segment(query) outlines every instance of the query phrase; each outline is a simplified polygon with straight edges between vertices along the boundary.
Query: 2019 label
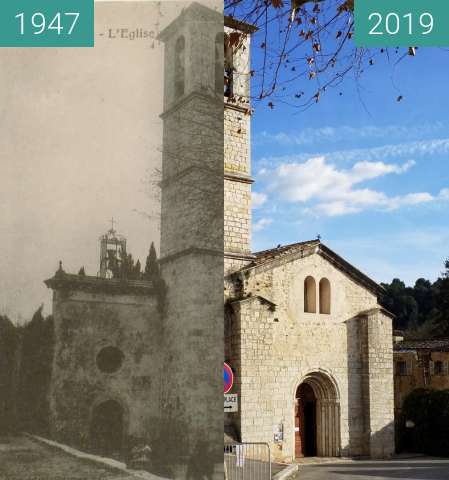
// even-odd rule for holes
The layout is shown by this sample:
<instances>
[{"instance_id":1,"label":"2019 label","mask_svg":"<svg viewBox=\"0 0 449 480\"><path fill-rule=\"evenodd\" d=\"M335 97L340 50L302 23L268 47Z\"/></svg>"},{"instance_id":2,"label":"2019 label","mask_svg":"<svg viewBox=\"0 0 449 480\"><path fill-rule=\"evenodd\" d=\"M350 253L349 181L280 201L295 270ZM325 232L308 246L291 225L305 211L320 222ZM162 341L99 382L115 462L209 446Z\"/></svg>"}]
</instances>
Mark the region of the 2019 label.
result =
<instances>
[{"instance_id":1,"label":"2019 label","mask_svg":"<svg viewBox=\"0 0 449 480\"><path fill-rule=\"evenodd\" d=\"M429 46L440 47L449 46L449 2L441 0L394 0L355 0L355 20L354 27L356 47L409 47Z\"/></svg>"}]
</instances>

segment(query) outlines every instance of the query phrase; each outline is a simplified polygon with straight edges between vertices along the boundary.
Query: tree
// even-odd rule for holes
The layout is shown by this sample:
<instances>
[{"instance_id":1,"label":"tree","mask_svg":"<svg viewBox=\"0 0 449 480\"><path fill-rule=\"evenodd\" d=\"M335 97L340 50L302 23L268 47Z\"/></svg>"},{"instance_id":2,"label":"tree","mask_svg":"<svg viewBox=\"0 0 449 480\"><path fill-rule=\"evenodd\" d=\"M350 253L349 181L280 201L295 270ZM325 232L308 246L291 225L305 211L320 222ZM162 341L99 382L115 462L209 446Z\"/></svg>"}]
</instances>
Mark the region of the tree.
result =
<instances>
[{"instance_id":1,"label":"tree","mask_svg":"<svg viewBox=\"0 0 449 480\"><path fill-rule=\"evenodd\" d=\"M394 327L397 329L406 329L412 326L416 327L418 323L419 307L415 299L412 294L412 289L406 287L403 281L396 278L389 284L382 284L386 292L381 301L384 307L395 315Z\"/></svg>"},{"instance_id":2,"label":"tree","mask_svg":"<svg viewBox=\"0 0 449 480\"><path fill-rule=\"evenodd\" d=\"M254 65L251 74L253 78L254 97L260 100L269 98L268 106L274 108L276 102L289 104L305 108L320 100L331 88L338 88L338 94L342 96L341 85L347 75L352 74L357 81L367 68L371 68L381 56L388 61L395 55L397 61L416 55L416 49L412 47L404 49L374 49L358 48L353 44L354 26L354 0L224 0L225 14L246 23L256 26L260 30L254 35L253 46L261 53L253 56ZM246 34L232 33L229 37L229 46L234 49L243 48L242 36ZM401 94L396 100L402 100Z\"/></svg>"},{"instance_id":3,"label":"tree","mask_svg":"<svg viewBox=\"0 0 449 480\"><path fill-rule=\"evenodd\" d=\"M419 278L415 283L412 294L416 301L419 306L418 321L420 325L424 324L431 314L435 304L434 293L431 282L423 278Z\"/></svg>"},{"instance_id":4,"label":"tree","mask_svg":"<svg viewBox=\"0 0 449 480\"><path fill-rule=\"evenodd\" d=\"M18 328L16 328L7 316L0 316L0 432L12 432L16 427L16 406L18 355L20 343L20 334Z\"/></svg>"},{"instance_id":5,"label":"tree","mask_svg":"<svg viewBox=\"0 0 449 480\"><path fill-rule=\"evenodd\" d=\"M133 255L129 253L123 253L119 261L109 263L113 276L113 278L122 279L134 279L136 275L136 266L134 260ZM138 267L140 272L140 262Z\"/></svg>"},{"instance_id":6,"label":"tree","mask_svg":"<svg viewBox=\"0 0 449 480\"><path fill-rule=\"evenodd\" d=\"M84 266L82 267L81 267L78 273L79 276L86 276L85 270Z\"/></svg>"},{"instance_id":7,"label":"tree","mask_svg":"<svg viewBox=\"0 0 449 480\"><path fill-rule=\"evenodd\" d=\"M139 259L138 259L133 269L133 273L132 275L133 279L138 280L140 279L142 275L141 268L141 264Z\"/></svg>"},{"instance_id":8,"label":"tree","mask_svg":"<svg viewBox=\"0 0 449 480\"><path fill-rule=\"evenodd\" d=\"M160 274L159 264L158 262L156 250L153 242L151 242L149 253L146 260L145 270L144 275L144 279L148 280L152 280L156 278L159 278Z\"/></svg>"},{"instance_id":9,"label":"tree","mask_svg":"<svg viewBox=\"0 0 449 480\"><path fill-rule=\"evenodd\" d=\"M382 284L386 292L380 300L383 306L395 314L394 328L406 330L407 337L419 339L432 337L436 338L449 336L449 260L445 260L445 271L433 284L428 280L419 277L413 288L405 286L404 282L396 278L389 284Z\"/></svg>"},{"instance_id":10,"label":"tree","mask_svg":"<svg viewBox=\"0 0 449 480\"><path fill-rule=\"evenodd\" d=\"M20 418L22 428L28 431L45 435L49 432L49 397L53 352L53 318L50 316L43 318L43 305L34 314L31 321L23 328L21 363L19 377L18 405L21 413Z\"/></svg>"},{"instance_id":11,"label":"tree","mask_svg":"<svg viewBox=\"0 0 449 480\"><path fill-rule=\"evenodd\" d=\"M435 334L441 336L449 336L449 260L445 260L445 270L439 279L435 282L434 287L435 303L438 311L435 314Z\"/></svg>"}]
</instances>

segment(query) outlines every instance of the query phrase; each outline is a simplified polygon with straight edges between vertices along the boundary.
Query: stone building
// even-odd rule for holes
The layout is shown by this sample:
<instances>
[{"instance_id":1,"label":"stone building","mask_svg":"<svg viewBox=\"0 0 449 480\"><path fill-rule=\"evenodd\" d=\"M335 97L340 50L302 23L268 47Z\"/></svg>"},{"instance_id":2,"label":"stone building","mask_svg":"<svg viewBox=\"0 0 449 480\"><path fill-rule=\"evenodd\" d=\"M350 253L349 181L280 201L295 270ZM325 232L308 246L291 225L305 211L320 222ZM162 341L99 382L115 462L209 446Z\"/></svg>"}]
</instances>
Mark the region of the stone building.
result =
<instances>
[{"instance_id":1,"label":"stone building","mask_svg":"<svg viewBox=\"0 0 449 480\"><path fill-rule=\"evenodd\" d=\"M159 39L164 49L164 79L161 199L160 279L156 282L112 278L116 260L126 249L126 241L113 231L101 237L101 256L99 276L70 275L61 268L46 283L53 291L53 312L55 324L55 349L50 397L52 436L64 442L108 454L121 451L130 437L145 438L171 468L176 463L175 478L185 478L185 468L208 475L215 469L215 478L223 478L223 409L221 385L223 354L223 224L223 153L224 145L223 124L223 13L219 9L192 3L181 11L177 18L160 33Z\"/></svg>"},{"instance_id":2,"label":"stone building","mask_svg":"<svg viewBox=\"0 0 449 480\"><path fill-rule=\"evenodd\" d=\"M420 388L428 388L438 390L449 389L449 339L427 340L405 340L401 339L394 344L394 377L395 399L395 411L396 415L400 414L404 400L413 390Z\"/></svg>"},{"instance_id":3,"label":"stone building","mask_svg":"<svg viewBox=\"0 0 449 480\"><path fill-rule=\"evenodd\" d=\"M223 353L235 370L240 412L224 416L226 428L233 428L241 440L269 442L276 459L290 460L305 455L335 456L350 455L389 456L393 451L393 365L391 317L376 301L381 287L317 240L251 253L251 186L249 81L250 77L249 41L254 28L227 17L223 33L223 13L192 3L160 35L165 51L161 233L161 272L164 288L151 282L108 278L107 272L97 277L66 274L62 268L46 283L54 292L55 349L51 393L51 421L53 437L68 443L115 453L129 436L159 438L164 445L185 456L198 454L202 461L215 463L216 478L223 477L223 409L221 390ZM240 32L239 48L230 48L229 33ZM223 271L225 303L225 339L223 335ZM223 71L227 84L223 92ZM114 247L125 248L118 240Z\"/></svg>"},{"instance_id":4,"label":"stone building","mask_svg":"<svg viewBox=\"0 0 449 480\"><path fill-rule=\"evenodd\" d=\"M53 290L54 350L50 396L50 425L52 438L88 450L107 455L120 454L130 437L145 438L149 441L148 432L156 433L159 399L161 324L157 293L153 282L69 274L64 271L61 265L55 275L44 283ZM110 231L109 236L114 237L116 232Z\"/></svg>"},{"instance_id":5,"label":"stone building","mask_svg":"<svg viewBox=\"0 0 449 480\"><path fill-rule=\"evenodd\" d=\"M307 241L256 253L251 253L251 183L249 88L250 69L249 38L253 28L229 20L226 27L239 31L244 44L232 52L234 97L225 100L225 156L224 161L225 193L225 359L234 368L235 384L233 392L239 394L239 412L225 414L225 429L243 442L268 442L275 458L288 461L303 456L357 456L388 457L394 452L394 416L392 316L377 303L381 287L318 240Z\"/></svg>"}]
</instances>

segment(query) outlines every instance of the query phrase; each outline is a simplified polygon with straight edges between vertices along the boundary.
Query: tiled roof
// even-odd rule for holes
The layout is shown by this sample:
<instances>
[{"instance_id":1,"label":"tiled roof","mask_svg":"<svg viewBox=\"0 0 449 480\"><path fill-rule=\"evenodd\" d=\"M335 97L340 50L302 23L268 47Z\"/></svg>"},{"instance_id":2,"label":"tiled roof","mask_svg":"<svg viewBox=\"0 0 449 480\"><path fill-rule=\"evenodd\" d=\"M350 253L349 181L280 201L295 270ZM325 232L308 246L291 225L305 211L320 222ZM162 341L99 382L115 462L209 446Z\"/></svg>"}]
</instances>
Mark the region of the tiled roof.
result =
<instances>
[{"instance_id":1,"label":"tiled roof","mask_svg":"<svg viewBox=\"0 0 449 480\"><path fill-rule=\"evenodd\" d=\"M279 259L315 248L318 248L318 253L340 270L344 272L357 282L377 295L384 293L384 288L323 244L318 239L281 246L280 244L277 248L261 251L254 254L255 258L250 267L256 267Z\"/></svg>"},{"instance_id":2,"label":"tiled roof","mask_svg":"<svg viewBox=\"0 0 449 480\"><path fill-rule=\"evenodd\" d=\"M254 263L257 264L261 264L266 262L272 260L279 258L283 256L292 254L296 252L320 245L320 241L318 240L309 241L301 242L283 246L279 246L275 248L254 253L255 258Z\"/></svg>"},{"instance_id":3,"label":"tiled roof","mask_svg":"<svg viewBox=\"0 0 449 480\"><path fill-rule=\"evenodd\" d=\"M394 345L394 350L397 351L423 350L438 351L444 352L449 351L449 338L444 338L440 339L414 340L407 340L399 342Z\"/></svg>"}]
</instances>

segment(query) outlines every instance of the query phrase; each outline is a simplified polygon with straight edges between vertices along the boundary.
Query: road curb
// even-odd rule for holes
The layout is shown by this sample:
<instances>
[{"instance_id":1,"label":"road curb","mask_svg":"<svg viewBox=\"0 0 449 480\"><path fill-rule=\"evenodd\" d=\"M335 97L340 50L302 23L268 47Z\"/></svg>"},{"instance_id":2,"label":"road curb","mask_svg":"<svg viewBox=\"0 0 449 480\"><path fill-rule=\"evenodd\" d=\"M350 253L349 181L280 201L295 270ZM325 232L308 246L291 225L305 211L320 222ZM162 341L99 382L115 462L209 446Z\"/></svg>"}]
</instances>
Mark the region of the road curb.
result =
<instances>
[{"instance_id":1,"label":"road curb","mask_svg":"<svg viewBox=\"0 0 449 480\"><path fill-rule=\"evenodd\" d=\"M294 475L299 469L299 465L297 464L291 464L275 475L272 480L286 480Z\"/></svg>"},{"instance_id":2,"label":"road curb","mask_svg":"<svg viewBox=\"0 0 449 480\"><path fill-rule=\"evenodd\" d=\"M125 463L112 459L95 455L89 454L63 444L35 435L27 433L24 433L25 436L51 447L57 449L77 458L97 464L110 469L119 471L140 480L170 480L166 478L157 476L148 472L142 471L131 470L127 468Z\"/></svg>"}]
</instances>

